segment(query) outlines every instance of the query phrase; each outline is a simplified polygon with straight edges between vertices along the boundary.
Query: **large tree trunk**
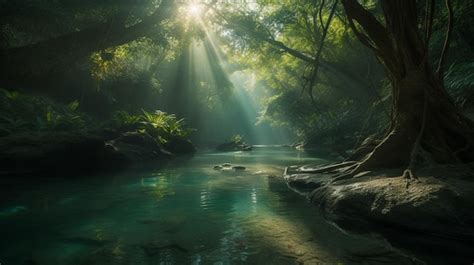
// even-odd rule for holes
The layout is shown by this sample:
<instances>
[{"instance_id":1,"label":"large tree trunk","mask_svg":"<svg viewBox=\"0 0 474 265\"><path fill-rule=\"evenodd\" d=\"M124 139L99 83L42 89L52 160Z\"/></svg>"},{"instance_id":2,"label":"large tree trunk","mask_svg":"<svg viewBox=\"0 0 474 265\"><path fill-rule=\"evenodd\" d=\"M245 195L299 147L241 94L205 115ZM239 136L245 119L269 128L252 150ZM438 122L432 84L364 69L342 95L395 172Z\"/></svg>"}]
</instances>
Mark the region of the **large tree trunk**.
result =
<instances>
[{"instance_id":1,"label":"large tree trunk","mask_svg":"<svg viewBox=\"0 0 474 265\"><path fill-rule=\"evenodd\" d=\"M449 96L445 90L442 82L435 73L428 62L428 44L429 38L423 38L418 28L418 20L416 2L403 0L380 0L384 12L385 26L381 23L368 11L355 0L343 0L342 2L351 26L355 33L364 44L373 50L385 67L392 86L392 119L389 131L379 145L360 162L353 173L379 168L407 166L413 161L414 156L421 157L439 163L469 162L474 160L473 122L459 113ZM420 149L417 153L412 151Z\"/></svg>"}]
</instances>

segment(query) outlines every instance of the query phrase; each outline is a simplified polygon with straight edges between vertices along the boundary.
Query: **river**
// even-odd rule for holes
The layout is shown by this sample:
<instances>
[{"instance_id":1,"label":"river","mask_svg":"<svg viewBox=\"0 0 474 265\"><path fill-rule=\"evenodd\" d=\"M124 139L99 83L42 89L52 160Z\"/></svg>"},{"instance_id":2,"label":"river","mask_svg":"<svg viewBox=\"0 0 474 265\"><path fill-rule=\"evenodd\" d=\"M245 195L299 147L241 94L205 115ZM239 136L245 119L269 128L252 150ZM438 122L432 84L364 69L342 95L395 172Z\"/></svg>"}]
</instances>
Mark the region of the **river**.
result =
<instances>
[{"instance_id":1,"label":"river","mask_svg":"<svg viewBox=\"0 0 474 265\"><path fill-rule=\"evenodd\" d=\"M363 234L359 235L347 233L328 223L304 197L289 190L281 176L284 167L293 164L322 163L327 161L305 155L300 152L283 148L256 148L251 152L220 153L206 152L198 153L192 159L157 170L133 170L100 176L88 176L77 178L59 178L2 180L3 200L0 205L0 261L1 265L18 264L63 264L67 265L88 264L378 264L403 264L406 257L392 247L380 236ZM246 166L247 170L239 172L214 170L213 166L224 163Z\"/></svg>"}]
</instances>

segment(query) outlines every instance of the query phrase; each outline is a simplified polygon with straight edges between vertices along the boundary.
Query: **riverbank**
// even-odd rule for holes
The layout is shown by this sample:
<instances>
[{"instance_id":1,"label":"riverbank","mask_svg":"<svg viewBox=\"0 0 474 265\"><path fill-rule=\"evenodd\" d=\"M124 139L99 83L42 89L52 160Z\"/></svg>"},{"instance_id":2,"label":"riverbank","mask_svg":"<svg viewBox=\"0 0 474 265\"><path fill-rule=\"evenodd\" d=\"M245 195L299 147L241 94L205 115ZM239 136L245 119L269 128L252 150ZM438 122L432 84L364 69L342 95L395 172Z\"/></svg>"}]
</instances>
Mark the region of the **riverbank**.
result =
<instances>
[{"instance_id":1,"label":"riverbank","mask_svg":"<svg viewBox=\"0 0 474 265\"><path fill-rule=\"evenodd\" d=\"M474 241L474 205L473 164L460 166L442 165L425 168L416 171L417 179L409 181L401 176L404 169L399 169L376 172L367 172L354 178L333 182L331 175L306 173L310 167L293 167L286 170L285 179L290 187L299 193L307 196L312 203L317 206L328 220L347 230L362 232L377 232L389 239L391 243L411 252L423 253L429 262L436 264L437 256L452 256L451 262L472 262L472 255L470 247Z\"/></svg>"},{"instance_id":2,"label":"riverbank","mask_svg":"<svg viewBox=\"0 0 474 265\"><path fill-rule=\"evenodd\" d=\"M85 174L97 174L103 172L124 169L130 167L151 167L158 168L174 158L191 155L197 150L189 140L178 138L170 138L166 143L162 144L145 132L128 132L119 134L114 138L110 139L99 134L72 132L44 132L38 133L26 132L15 135L0 137L0 176L28 176L35 177L44 175L49 176L73 176Z\"/></svg>"}]
</instances>

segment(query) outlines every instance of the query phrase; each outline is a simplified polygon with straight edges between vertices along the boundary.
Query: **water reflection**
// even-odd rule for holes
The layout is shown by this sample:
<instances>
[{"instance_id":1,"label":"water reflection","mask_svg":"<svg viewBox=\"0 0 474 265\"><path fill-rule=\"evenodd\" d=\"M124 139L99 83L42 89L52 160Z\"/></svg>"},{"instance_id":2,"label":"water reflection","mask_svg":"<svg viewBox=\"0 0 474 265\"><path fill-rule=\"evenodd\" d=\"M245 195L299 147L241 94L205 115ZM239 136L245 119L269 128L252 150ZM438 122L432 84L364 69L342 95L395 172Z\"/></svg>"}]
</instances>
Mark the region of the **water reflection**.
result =
<instances>
[{"instance_id":1,"label":"water reflection","mask_svg":"<svg viewBox=\"0 0 474 265\"><path fill-rule=\"evenodd\" d=\"M366 253L374 249L389 249L383 240L366 237L356 237L345 234L325 222L307 203L305 199L289 191L281 178L267 176L281 173L284 165L296 162L305 163L321 161L288 150L274 151L258 150L250 153L228 154L215 154L211 153L198 155L184 166L157 172L130 172L114 176L56 183L38 183L30 187L25 186L25 190L2 209L11 209L21 204L23 208L14 215L0 215L0 256L5 264L22 264L30 259L37 264L103 264L292 264L296 263L313 264L335 264L339 263L350 264L349 253ZM248 171L223 173L212 169L213 165L227 162L246 166ZM34 210L37 197L49 197L48 212ZM33 189L38 191L33 197L28 191ZM404 264L404 259L399 259L397 264Z\"/></svg>"},{"instance_id":2,"label":"water reflection","mask_svg":"<svg viewBox=\"0 0 474 265\"><path fill-rule=\"evenodd\" d=\"M211 201L211 196L210 191L206 188L207 189L202 189L200 193L200 203L202 209L207 210Z\"/></svg>"}]
</instances>

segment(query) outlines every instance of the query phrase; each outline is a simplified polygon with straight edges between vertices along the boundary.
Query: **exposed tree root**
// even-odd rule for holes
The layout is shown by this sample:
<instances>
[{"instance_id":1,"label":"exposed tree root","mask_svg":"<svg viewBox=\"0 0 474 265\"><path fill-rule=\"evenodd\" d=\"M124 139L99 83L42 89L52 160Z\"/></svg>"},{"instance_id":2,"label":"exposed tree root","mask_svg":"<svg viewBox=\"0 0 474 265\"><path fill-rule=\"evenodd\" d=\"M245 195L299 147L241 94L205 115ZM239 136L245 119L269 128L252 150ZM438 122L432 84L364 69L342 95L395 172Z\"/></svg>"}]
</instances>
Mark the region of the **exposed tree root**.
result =
<instances>
[{"instance_id":1,"label":"exposed tree root","mask_svg":"<svg viewBox=\"0 0 474 265\"><path fill-rule=\"evenodd\" d=\"M440 161L432 158L435 152L438 159L445 158L446 163L454 163L467 162L469 161L453 160L452 157L456 154L446 141L440 142L439 137L443 135L443 131L439 131L436 135L429 133L425 128L429 128L425 120L417 134L404 130L397 130L396 126L384 139L361 159L357 161L345 161L340 163L325 165L313 168L307 167L294 168L285 174L300 174L304 173L315 174L323 174L330 175L333 183L339 181L361 176L371 171L395 168L400 168L400 176L404 177L407 181L407 189L413 181L419 181L414 171L416 164L421 160L425 163L435 163ZM468 141L467 146L459 147L457 153L472 150L473 146ZM367 150L365 146L356 150ZM414 134L416 137L407 137ZM434 145L438 141L439 146Z\"/></svg>"},{"instance_id":2,"label":"exposed tree root","mask_svg":"<svg viewBox=\"0 0 474 265\"><path fill-rule=\"evenodd\" d=\"M321 167L315 168L310 168L302 167L298 169L299 174L300 173L325 173L338 172L335 170L338 170L345 167L349 167L353 166L358 162L354 161L345 161L343 162L334 164L326 165Z\"/></svg>"}]
</instances>

